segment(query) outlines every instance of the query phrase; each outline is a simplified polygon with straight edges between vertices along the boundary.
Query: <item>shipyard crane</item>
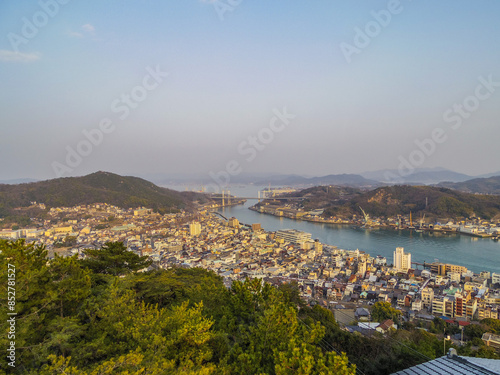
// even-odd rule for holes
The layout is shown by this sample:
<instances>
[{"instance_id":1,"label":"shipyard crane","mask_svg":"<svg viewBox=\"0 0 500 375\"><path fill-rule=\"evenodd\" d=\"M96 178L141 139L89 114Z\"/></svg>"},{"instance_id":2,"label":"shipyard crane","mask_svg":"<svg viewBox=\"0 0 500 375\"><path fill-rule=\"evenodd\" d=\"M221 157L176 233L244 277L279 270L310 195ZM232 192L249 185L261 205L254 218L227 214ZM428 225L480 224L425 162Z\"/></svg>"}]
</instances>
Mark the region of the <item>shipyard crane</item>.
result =
<instances>
[{"instance_id":1,"label":"shipyard crane","mask_svg":"<svg viewBox=\"0 0 500 375\"><path fill-rule=\"evenodd\" d=\"M415 227L413 225L412 217L412 213L410 210L410 226L408 226L408 229L415 229Z\"/></svg>"},{"instance_id":2,"label":"shipyard crane","mask_svg":"<svg viewBox=\"0 0 500 375\"><path fill-rule=\"evenodd\" d=\"M369 215L363 210L361 206L358 207L361 209L361 210L364 216L365 224L365 225L369 225L370 219Z\"/></svg>"},{"instance_id":3,"label":"shipyard crane","mask_svg":"<svg viewBox=\"0 0 500 375\"><path fill-rule=\"evenodd\" d=\"M422 228L424 220L425 220L425 212L423 216L420 220L420 224L419 222L420 225L420 228Z\"/></svg>"}]
</instances>

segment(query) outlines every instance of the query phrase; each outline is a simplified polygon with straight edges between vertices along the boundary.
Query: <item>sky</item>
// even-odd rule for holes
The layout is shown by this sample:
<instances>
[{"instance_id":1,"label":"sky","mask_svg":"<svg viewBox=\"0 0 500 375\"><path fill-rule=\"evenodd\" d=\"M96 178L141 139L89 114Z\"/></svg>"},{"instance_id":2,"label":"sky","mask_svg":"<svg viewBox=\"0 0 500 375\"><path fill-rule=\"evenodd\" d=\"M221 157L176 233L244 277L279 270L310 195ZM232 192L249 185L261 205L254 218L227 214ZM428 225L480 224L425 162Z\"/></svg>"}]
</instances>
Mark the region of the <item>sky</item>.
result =
<instances>
[{"instance_id":1,"label":"sky","mask_svg":"<svg viewBox=\"0 0 500 375\"><path fill-rule=\"evenodd\" d=\"M404 173L415 168L442 167L475 176L500 170L500 54L499 1L423 0L358 1L296 0L125 0L42 0L38 1L1 1L0 13L0 180L23 178L45 179L83 175L100 170L127 175L164 174L190 174L232 176L243 173L277 173L311 175L364 172L388 168Z\"/></svg>"}]
</instances>

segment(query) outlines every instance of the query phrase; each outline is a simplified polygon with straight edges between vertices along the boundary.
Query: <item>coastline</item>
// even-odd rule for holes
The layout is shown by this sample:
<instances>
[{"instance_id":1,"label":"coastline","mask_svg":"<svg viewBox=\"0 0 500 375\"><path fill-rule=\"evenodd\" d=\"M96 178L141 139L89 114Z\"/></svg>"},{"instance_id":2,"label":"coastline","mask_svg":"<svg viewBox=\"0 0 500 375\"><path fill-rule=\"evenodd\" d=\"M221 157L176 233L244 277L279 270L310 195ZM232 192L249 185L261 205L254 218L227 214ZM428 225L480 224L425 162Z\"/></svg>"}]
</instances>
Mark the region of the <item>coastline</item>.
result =
<instances>
[{"instance_id":1,"label":"coastline","mask_svg":"<svg viewBox=\"0 0 500 375\"><path fill-rule=\"evenodd\" d=\"M346 220L338 221L325 219L323 220L305 217L293 217L289 215L278 215L272 212L256 209L254 205L247 208L258 213L278 217L282 217L293 220L324 224L345 225L349 225L365 229L375 229L398 230L406 230L420 232L427 232L434 233L434 232L446 234L455 234L464 235L469 237L482 238L486 239L489 238L495 241L498 241L498 237L491 234L472 233L463 231L444 228L409 228L404 226L398 227L395 225L376 225L370 226L362 225L358 222L350 220Z\"/></svg>"}]
</instances>

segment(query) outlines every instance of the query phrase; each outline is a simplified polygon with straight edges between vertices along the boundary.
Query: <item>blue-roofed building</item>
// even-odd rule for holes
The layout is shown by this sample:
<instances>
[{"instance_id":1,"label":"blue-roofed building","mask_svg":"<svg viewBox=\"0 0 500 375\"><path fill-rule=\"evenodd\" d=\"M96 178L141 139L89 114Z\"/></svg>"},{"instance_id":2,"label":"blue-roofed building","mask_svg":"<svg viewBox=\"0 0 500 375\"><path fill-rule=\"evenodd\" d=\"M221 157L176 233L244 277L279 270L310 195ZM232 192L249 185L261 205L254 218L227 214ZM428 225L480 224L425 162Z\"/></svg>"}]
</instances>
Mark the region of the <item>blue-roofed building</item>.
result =
<instances>
[{"instance_id":1,"label":"blue-roofed building","mask_svg":"<svg viewBox=\"0 0 500 375\"><path fill-rule=\"evenodd\" d=\"M500 360L470 357L462 357L457 355L455 349L450 349L447 355L394 373L391 375L500 375Z\"/></svg>"}]
</instances>

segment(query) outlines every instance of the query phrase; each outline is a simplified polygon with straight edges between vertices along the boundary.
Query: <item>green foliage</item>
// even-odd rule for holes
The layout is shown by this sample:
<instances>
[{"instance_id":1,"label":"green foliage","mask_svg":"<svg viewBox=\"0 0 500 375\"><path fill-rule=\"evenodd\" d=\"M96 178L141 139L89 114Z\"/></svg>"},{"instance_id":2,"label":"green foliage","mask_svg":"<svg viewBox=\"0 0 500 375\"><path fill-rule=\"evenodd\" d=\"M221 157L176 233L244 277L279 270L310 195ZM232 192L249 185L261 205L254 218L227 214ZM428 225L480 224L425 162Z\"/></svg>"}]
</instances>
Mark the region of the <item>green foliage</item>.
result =
<instances>
[{"instance_id":1,"label":"green foliage","mask_svg":"<svg viewBox=\"0 0 500 375\"><path fill-rule=\"evenodd\" d=\"M4 218L3 224L8 225L13 224L15 225L11 225L11 229L14 230L20 229L20 228L29 226L31 223L30 215L26 212L16 212L8 208L3 209L5 210L0 210L0 218Z\"/></svg>"},{"instance_id":2,"label":"green foliage","mask_svg":"<svg viewBox=\"0 0 500 375\"><path fill-rule=\"evenodd\" d=\"M443 196L438 199L436 204L435 211L440 214L443 213L453 216L458 217L462 216L463 217L467 217L471 216L474 212L472 207L461 201L453 197Z\"/></svg>"},{"instance_id":3,"label":"green foliage","mask_svg":"<svg viewBox=\"0 0 500 375\"><path fill-rule=\"evenodd\" d=\"M497 319L487 318L480 321L481 325L484 327L487 332L495 333L496 334L500 334L500 320Z\"/></svg>"},{"instance_id":4,"label":"green foliage","mask_svg":"<svg viewBox=\"0 0 500 375\"><path fill-rule=\"evenodd\" d=\"M289 283L284 283L279 285L278 288L281 293L282 293L284 301L287 302L292 303L300 307L305 307L305 304L306 305L304 301L300 296L300 290L297 283L295 282L287 282Z\"/></svg>"},{"instance_id":5,"label":"green foliage","mask_svg":"<svg viewBox=\"0 0 500 375\"><path fill-rule=\"evenodd\" d=\"M471 341L473 345L478 346L479 346L479 347L484 345L484 343L480 337L473 337Z\"/></svg>"},{"instance_id":6,"label":"green foliage","mask_svg":"<svg viewBox=\"0 0 500 375\"><path fill-rule=\"evenodd\" d=\"M19 241L0 241L2 278L6 278L7 263L16 265L16 309L19 315L16 336L17 358L23 367L21 371L28 374L73 374L77 375L102 374L217 374L249 373L284 374L291 373L314 374L326 373L355 374L355 368L349 364L347 357L324 349L321 345L325 331L325 327L311 319L305 326L298 317L296 285L275 288L258 280L236 282L229 291L216 274L200 269L176 269L139 273L132 272L144 266L144 259L128 258L128 253L121 243L108 243L101 249L89 253L90 259L83 261L75 257L46 259L47 253L44 247ZM325 311L315 310L318 317L332 318ZM0 345L6 346L6 335L1 335ZM4 314L6 303L4 292L1 306ZM5 331L7 327L4 320L0 328Z\"/></svg>"},{"instance_id":7,"label":"green foliage","mask_svg":"<svg viewBox=\"0 0 500 375\"><path fill-rule=\"evenodd\" d=\"M63 241L59 241L54 243L54 245L56 248L67 247L72 247L76 245L77 243L77 238L73 236L66 236Z\"/></svg>"},{"instance_id":8,"label":"green foliage","mask_svg":"<svg viewBox=\"0 0 500 375\"><path fill-rule=\"evenodd\" d=\"M500 197L493 195L480 195L461 192L444 188L424 186L410 186L405 185L399 186L383 187L367 192L352 193L341 198L335 197L326 199L319 189L311 191L312 196L308 198L313 201L321 200L321 208L326 208L324 215L329 216L337 215L350 217L354 214L359 215L359 205L369 214L375 217L387 217L399 214L408 215L411 211L416 217L425 214L429 217L450 217L457 218L478 216L489 219L500 213Z\"/></svg>"},{"instance_id":9,"label":"green foliage","mask_svg":"<svg viewBox=\"0 0 500 375\"><path fill-rule=\"evenodd\" d=\"M378 322L382 322L390 318L393 322L397 323L402 312L392 307L391 303L387 302L376 302L373 306L371 312L372 320Z\"/></svg>"},{"instance_id":10,"label":"green foliage","mask_svg":"<svg viewBox=\"0 0 500 375\"><path fill-rule=\"evenodd\" d=\"M105 202L112 205L125 208L132 208L144 206L163 213L192 207L192 202L196 200L203 203L208 200L204 195L193 193L182 193L157 186L145 180L134 177L126 177L106 172L97 172L86 176L62 178L26 184L12 185L0 184L0 217L11 217L10 222L17 222L22 226L28 225L30 216L40 215L43 211L39 209L21 214L13 208L20 207L29 207L32 201L43 202L49 207L68 207L77 205L99 203Z\"/></svg>"},{"instance_id":11,"label":"green foliage","mask_svg":"<svg viewBox=\"0 0 500 375\"><path fill-rule=\"evenodd\" d=\"M488 178L481 178L473 179L463 182L458 183L448 182L442 182L438 185L445 187L467 192L478 194L487 194L500 195L500 176L495 176Z\"/></svg>"},{"instance_id":12,"label":"green foliage","mask_svg":"<svg viewBox=\"0 0 500 375\"><path fill-rule=\"evenodd\" d=\"M474 356L482 358L496 359L500 359L500 355L498 353L494 348L483 345L478 350L475 354Z\"/></svg>"},{"instance_id":13,"label":"green foliage","mask_svg":"<svg viewBox=\"0 0 500 375\"><path fill-rule=\"evenodd\" d=\"M477 338L481 339L482 335L487 331L482 325L478 324L470 324L464 328L464 335L467 339L471 340L475 338Z\"/></svg>"},{"instance_id":14,"label":"green foliage","mask_svg":"<svg viewBox=\"0 0 500 375\"><path fill-rule=\"evenodd\" d=\"M127 250L127 248L120 242L108 242L100 249L88 249L84 251L86 258L81 262L83 266L89 268L93 273L100 274L106 274L116 276L118 276L126 274L146 268L153 262L145 256L141 257L134 253Z\"/></svg>"},{"instance_id":15,"label":"green foliage","mask_svg":"<svg viewBox=\"0 0 500 375\"><path fill-rule=\"evenodd\" d=\"M47 259L45 247L18 241L0 241L0 277L6 281L8 264L16 266L17 358L23 367L20 371L27 374L68 374L83 375L116 374L354 374L357 368L365 374L389 374L443 355L443 341L428 332L407 326L412 331L400 330L387 336L365 337L345 331L338 325L332 312L318 305L309 308L300 300L296 284L287 284L276 288L258 279L234 282L230 290L225 287L222 279L212 272L197 268L189 269L177 268L140 273L133 271L142 266L142 259L128 260L128 253L122 244L110 243L98 251L107 256L91 258L92 265L75 257ZM466 355L497 358L493 350L483 345L476 351L468 344L458 350ZM1 283L5 293L0 295L1 314L6 314L6 283ZM380 315L395 314L387 305L376 305ZM482 321L480 328L497 329L495 320ZM7 347L7 336L0 335L0 346ZM7 328L5 319L0 327L5 332Z\"/></svg>"}]
</instances>

